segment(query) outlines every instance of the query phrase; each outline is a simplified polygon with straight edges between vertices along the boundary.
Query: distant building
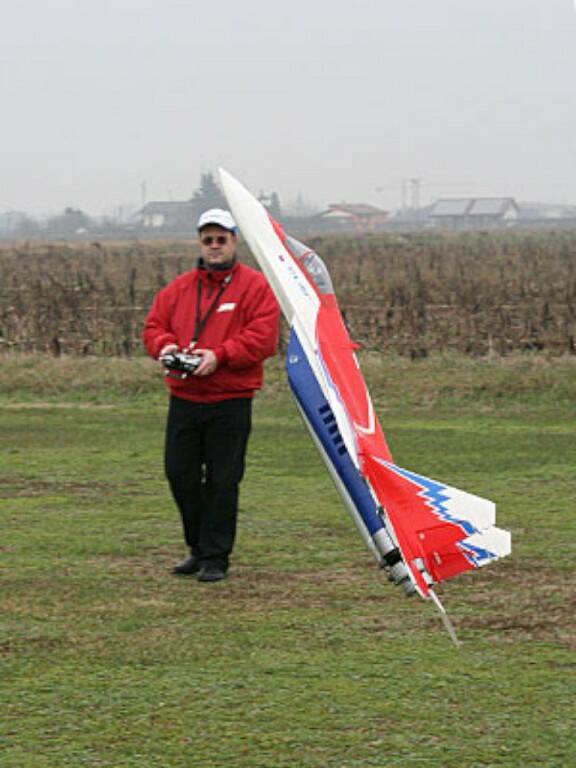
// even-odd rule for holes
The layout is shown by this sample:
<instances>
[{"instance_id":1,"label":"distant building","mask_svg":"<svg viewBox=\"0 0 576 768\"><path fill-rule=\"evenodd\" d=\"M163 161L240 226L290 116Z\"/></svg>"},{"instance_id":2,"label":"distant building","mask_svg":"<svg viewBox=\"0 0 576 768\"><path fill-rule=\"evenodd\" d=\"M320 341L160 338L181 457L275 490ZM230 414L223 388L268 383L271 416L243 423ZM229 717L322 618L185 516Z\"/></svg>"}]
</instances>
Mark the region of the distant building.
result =
<instances>
[{"instance_id":1,"label":"distant building","mask_svg":"<svg viewBox=\"0 0 576 768\"><path fill-rule=\"evenodd\" d=\"M520 215L520 219L527 222L534 221L538 221L576 219L576 206L570 205L539 203L541 202L523 202L518 204Z\"/></svg>"},{"instance_id":2,"label":"distant building","mask_svg":"<svg viewBox=\"0 0 576 768\"><path fill-rule=\"evenodd\" d=\"M168 202L158 201L152 201L145 204L139 213L139 217L144 228L151 229L168 229L175 230L182 229L184 230L195 229L196 221L196 208L194 204L188 201L172 201Z\"/></svg>"},{"instance_id":3,"label":"distant building","mask_svg":"<svg viewBox=\"0 0 576 768\"><path fill-rule=\"evenodd\" d=\"M386 222L388 217L388 212L374 206L366 204L356 204L340 203L329 205L328 209L316 215L313 219L324 228L344 229L366 231L373 231L382 228Z\"/></svg>"},{"instance_id":4,"label":"distant building","mask_svg":"<svg viewBox=\"0 0 576 768\"><path fill-rule=\"evenodd\" d=\"M506 197L489 197L485 198L448 198L440 199L431 206L428 215L430 222L437 226L471 228L497 226L515 222L519 217L519 208L514 198Z\"/></svg>"}]
</instances>

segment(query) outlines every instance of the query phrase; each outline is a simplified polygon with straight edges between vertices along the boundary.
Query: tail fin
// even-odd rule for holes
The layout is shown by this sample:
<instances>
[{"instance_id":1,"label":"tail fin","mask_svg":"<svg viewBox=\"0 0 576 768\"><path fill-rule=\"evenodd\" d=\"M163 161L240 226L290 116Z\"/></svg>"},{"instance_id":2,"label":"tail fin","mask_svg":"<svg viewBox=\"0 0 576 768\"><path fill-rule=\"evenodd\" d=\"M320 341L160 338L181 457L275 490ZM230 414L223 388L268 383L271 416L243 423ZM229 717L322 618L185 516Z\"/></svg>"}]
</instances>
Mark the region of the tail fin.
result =
<instances>
[{"instance_id":1,"label":"tail fin","mask_svg":"<svg viewBox=\"0 0 576 768\"><path fill-rule=\"evenodd\" d=\"M420 594L424 597L430 597L430 585L484 565L509 554L511 550L511 537L509 532L495 526L495 506L493 502L403 469L388 461L370 455L364 459L366 475L386 515L408 569Z\"/></svg>"}]
</instances>

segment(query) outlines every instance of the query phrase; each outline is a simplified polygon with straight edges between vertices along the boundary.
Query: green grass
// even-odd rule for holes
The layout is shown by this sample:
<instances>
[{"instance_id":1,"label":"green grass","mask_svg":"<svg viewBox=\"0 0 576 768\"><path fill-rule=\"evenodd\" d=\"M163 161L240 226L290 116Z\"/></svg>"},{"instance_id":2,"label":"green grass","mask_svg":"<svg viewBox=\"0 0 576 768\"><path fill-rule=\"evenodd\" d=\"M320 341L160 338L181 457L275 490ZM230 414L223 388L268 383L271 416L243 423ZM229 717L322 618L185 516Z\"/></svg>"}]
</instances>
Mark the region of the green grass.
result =
<instances>
[{"instance_id":1,"label":"green grass","mask_svg":"<svg viewBox=\"0 0 576 768\"><path fill-rule=\"evenodd\" d=\"M363 362L396 462L497 501L500 525L513 530L513 557L447 583L441 591L464 645L455 650L430 604L406 599L386 582L359 540L293 407L277 363L269 367L269 386L257 399L247 473L242 489L240 528L231 577L224 583L205 585L169 574L171 566L184 552L177 517L161 473L165 401L157 369L147 361L3 358L0 386L1 627L0 633L2 765L12 768L60 768L64 766L291 768L374 766L431 767L545 766L563 768L573 764L574 635L574 526L576 445L574 361L527 358L476 361L446 356L416 363L367 356Z\"/></svg>"}]
</instances>

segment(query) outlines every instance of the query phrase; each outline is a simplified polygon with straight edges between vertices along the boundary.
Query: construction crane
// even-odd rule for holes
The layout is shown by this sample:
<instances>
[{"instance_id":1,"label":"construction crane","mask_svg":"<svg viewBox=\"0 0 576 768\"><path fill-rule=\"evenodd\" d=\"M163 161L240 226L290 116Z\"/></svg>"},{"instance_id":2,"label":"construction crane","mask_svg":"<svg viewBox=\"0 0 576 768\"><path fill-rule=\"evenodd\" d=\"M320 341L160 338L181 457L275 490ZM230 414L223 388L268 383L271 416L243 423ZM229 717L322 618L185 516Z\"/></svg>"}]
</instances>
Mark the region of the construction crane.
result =
<instances>
[{"instance_id":1,"label":"construction crane","mask_svg":"<svg viewBox=\"0 0 576 768\"><path fill-rule=\"evenodd\" d=\"M465 187L469 190L474 185L469 182L463 181L437 182L425 182L422 178L416 177L405 177L395 183L375 187L377 192L382 192L388 189L397 189L400 185L401 193L401 209L404 214L407 210L418 211L421 205L421 196L422 188L428 189L442 187Z\"/></svg>"}]
</instances>

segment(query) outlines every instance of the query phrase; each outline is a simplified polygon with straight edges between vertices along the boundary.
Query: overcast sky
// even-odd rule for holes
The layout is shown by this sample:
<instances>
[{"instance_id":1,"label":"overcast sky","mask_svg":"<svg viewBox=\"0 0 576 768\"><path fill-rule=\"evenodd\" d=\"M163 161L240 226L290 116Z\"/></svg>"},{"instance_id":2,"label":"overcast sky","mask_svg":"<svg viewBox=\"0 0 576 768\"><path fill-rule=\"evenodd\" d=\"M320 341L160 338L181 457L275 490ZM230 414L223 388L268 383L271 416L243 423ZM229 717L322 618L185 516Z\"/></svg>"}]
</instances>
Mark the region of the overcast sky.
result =
<instances>
[{"instance_id":1,"label":"overcast sky","mask_svg":"<svg viewBox=\"0 0 576 768\"><path fill-rule=\"evenodd\" d=\"M299 194L319 205L334 201L369 202L390 208L400 206L402 178L421 178L423 203L440 196L475 194L513 195L518 199L576 203L576 12L574 0L360 0L340 4L331 0L292 0L288 3L228 0L14 0L4 3L0 31L0 210L16 209L38 214L59 211L71 204L96 215L127 203L139 204L145 180L148 199L187 199L198 185L200 173L223 165L255 191L277 191L284 202Z\"/></svg>"}]
</instances>

